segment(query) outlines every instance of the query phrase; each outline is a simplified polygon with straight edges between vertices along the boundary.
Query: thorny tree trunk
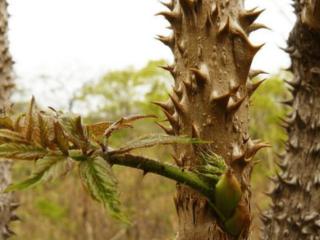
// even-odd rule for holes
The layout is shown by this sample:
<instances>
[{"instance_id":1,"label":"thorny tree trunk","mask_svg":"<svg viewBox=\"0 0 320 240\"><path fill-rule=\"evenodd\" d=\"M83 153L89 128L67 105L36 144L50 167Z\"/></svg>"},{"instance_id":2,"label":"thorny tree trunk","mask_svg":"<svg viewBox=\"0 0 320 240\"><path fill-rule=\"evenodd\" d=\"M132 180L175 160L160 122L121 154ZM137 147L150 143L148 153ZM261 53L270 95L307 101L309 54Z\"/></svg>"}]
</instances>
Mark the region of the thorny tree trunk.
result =
<instances>
[{"instance_id":1,"label":"thorny tree trunk","mask_svg":"<svg viewBox=\"0 0 320 240\"><path fill-rule=\"evenodd\" d=\"M12 62L8 47L8 40L7 36L8 26L8 21L7 4L5 0L0 0L0 106L2 113L5 109L5 107L8 103L11 91L12 85ZM16 208L16 204L13 203L11 194L6 194L2 193L3 189L10 183L11 179L11 172L10 174L11 163L7 161L0 161L0 240L8 239L12 233L8 225L10 221L16 219L16 216L11 212Z\"/></svg>"},{"instance_id":2,"label":"thorny tree trunk","mask_svg":"<svg viewBox=\"0 0 320 240\"><path fill-rule=\"evenodd\" d=\"M171 126L170 128L162 127L168 134L179 135L186 135L212 141L206 148L224 157L228 164L234 171L242 187L243 196L238 207L242 214L243 231L239 239L248 239L250 234L250 175L253 164L251 160L256 151L266 145L258 141L251 140L248 134L248 115L249 97L260 83L253 84L248 77L251 63L253 58L261 46L253 46L248 39L249 33L264 26L253 23L262 11L250 10L243 10L243 0L175 0L171 3L165 4L170 11L159 13L169 21L174 33L168 37L159 36L159 40L171 48L175 57L175 62L173 66L164 67L174 76L175 85L167 103L158 103L163 109ZM179 185L175 202L179 220L177 240L203 240L234 239L221 228L217 219L209 208L205 199L189 188ZM199 158L200 147L183 145L175 148L175 158L178 165L185 168L191 168L200 163ZM252 72L252 76L257 75L259 72Z\"/></svg>"},{"instance_id":3,"label":"thorny tree trunk","mask_svg":"<svg viewBox=\"0 0 320 240\"><path fill-rule=\"evenodd\" d=\"M292 61L292 69L295 77L293 82L289 82L292 88L293 100L287 102L292 109L292 113L288 116L288 120L284 120L287 125L287 130L289 135L289 139L287 143L286 153L279 164L282 170L282 174L275 179L275 188L270 192L273 202L272 208L262 216L265 226L263 239L282 240L282 239L299 240L303 239L310 240L320 240L320 176L320 0L311 0L303 1L295 0L295 8L297 16L297 22L289 37L287 50L290 54Z\"/></svg>"}]
</instances>

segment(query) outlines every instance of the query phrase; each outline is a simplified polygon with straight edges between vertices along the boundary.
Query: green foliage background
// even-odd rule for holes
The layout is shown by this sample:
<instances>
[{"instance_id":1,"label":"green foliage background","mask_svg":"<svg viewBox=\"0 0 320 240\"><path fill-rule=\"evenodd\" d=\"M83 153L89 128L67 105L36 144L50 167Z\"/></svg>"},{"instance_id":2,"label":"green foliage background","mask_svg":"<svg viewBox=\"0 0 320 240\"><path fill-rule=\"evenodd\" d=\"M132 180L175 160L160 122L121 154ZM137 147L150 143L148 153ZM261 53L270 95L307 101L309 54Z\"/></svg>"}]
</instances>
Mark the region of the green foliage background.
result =
<instances>
[{"instance_id":1,"label":"green foliage background","mask_svg":"<svg viewBox=\"0 0 320 240\"><path fill-rule=\"evenodd\" d=\"M174 239L177 223L173 202L175 187L170 181L150 174L144 177L141 172L121 167L114 167L120 186L121 200L133 223L131 226L124 226L109 218L102 206L93 201L87 193L83 191L83 187L77 177L68 177L51 184L39 186L29 191L16 193L22 205L18 211L18 215L22 218L22 222L15 222L13 228L18 235L11 239L56 240L136 240L140 239L161 240ZM138 70L131 68L107 73L95 82L86 84L80 91L76 93L70 103L71 110L85 115L86 122L105 120L116 120L123 116L138 114L156 114L162 120L163 116L159 108L150 102L165 100L172 81L170 75L157 66L167 65L164 61L151 61L144 67ZM290 111L278 102L291 97L287 91L282 79L291 77L286 73L282 73L267 80L257 91L251 99L251 124L250 131L254 139L259 138L271 143L273 147L259 153L256 158L257 164L253 174L253 211L257 213L268 206L268 198L262 193L269 188L269 182L265 178L275 173L275 154L283 150L286 135L284 131L279 125L280 120ZM151 120L135 123L135 131L122 130L114 135L112 145L118 145L134 137L153 132L162 132ZM172 162L169 147L158 147L136 152L164 161ZM21 179L30 174L30 168L25 163L19 163L14 166L14 179ZM253 225L254 234L257 233L259 222L255 217ZM20 102L17 106L24 106Z\"/></svg>"}]
</instances>

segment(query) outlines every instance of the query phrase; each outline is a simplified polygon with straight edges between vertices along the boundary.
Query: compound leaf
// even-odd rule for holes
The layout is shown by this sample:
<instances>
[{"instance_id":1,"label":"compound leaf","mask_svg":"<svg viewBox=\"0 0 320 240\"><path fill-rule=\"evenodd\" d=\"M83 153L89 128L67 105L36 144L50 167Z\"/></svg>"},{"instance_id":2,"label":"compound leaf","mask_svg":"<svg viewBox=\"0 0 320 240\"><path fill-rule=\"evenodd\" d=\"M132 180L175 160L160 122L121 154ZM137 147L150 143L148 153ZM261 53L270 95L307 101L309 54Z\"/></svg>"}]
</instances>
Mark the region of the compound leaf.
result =
<instances>
[{"instance_id":1,"label":"compound leaf","mask_svg":"<svg viewBox=\"0 0 320 240\"><path fill-rule=\"evenodd\" d=\"M13 143L7 143L5 144L1 144L0 147L0 157L1 159L12 160L36 160L45 156L47 153L46 149L30 145L21 144Z\"/></svg>"},{"instance_id":2,"label":"compound leaf","mask_svg":"<svg viewBox=\"0 0 320 240\"><path fill-rule=\"evenodd\" d=\"M60 122L62 128L68 139L70 141L76 146L81 149L85 152L87 149L88 145L88 141L87 137L86 130L82 124L80 116L76 116L71 114L62 114L59 118L59 124Z\"/></svg>"},{"instance_id":3,"label":"compound leaf","mask_svg":"<svg viewBox=\"0 0 320 240\"><path fill-rule=\"evenodd\" d=\"M35 169L29 178L21 182L12 184L8 186L8 188L4 191L8 192L16 190L21 190L32 187L40 183L51 181L55 180L61 177L71 170L72 166L72 163L70 159L63 155L48 155L36 161Z\"/></svg>"},{"instance_id":4,"label":"compound leaf","mask_svg":"<svg viewBox=\"0 0 320 240\"><path fill-rule=\"evenodd\" d=\"M79 168L80 176L86 188L90 193L93 198L104 205L110 212L113 217L124 222L127 222L126 218L123 214L120 208L120 202L118 199L117 186L117 182L114 176L110 165L100 156L98 156L91 158L86 159L88 160L80 162Z\"/></svg>"}]
</instances>

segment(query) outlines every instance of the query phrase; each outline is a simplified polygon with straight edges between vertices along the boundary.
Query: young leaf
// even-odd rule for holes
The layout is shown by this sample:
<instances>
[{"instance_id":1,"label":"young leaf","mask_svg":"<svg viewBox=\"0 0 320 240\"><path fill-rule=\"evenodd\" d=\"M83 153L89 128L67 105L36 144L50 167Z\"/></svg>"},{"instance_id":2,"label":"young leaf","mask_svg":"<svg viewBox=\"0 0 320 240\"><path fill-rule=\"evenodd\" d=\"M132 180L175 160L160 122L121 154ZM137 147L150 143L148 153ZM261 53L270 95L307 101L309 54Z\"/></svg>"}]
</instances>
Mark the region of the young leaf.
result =
<instances>
[{"instance_id":1,"label":"young leaf","mask_svg":"<svg viewBox=\"0 0 320 240\"><path fill-rule=\"evenodd\" d=\"M104 121L106 122L93 123L95 124L86 125L86 129L89 137L90 137L91 143L93 145L97 143L99 147L100 146L104 143L105 135L104 136L106 129L108 129L112 124L112 122Z\"/></svg>"},{"instance_id":2,"label":"young leaf","mask_svg":"<svg viewBox=\"0 0 320 240\"><path fill-rule=\"evenodd\" d=\"M61 177L71 170L72 166L72 161L67 157L63 155L48 155L36 161L35 168L31 176L27 179L21 182L12 184L8 186L8 187L5 191L7 192L29 188L41 183L55 180Z\"/></svg>"},{"instance_id":3,"label":"young leaf","mask_svg":"<svg viewBox=\"0 0 320 240\"><path fill-rule=\"evenodd\" d=\"M62 114L59 118L59 122L69 141L70 141L76 146L81 149L85 152L87 150L88 144L86 130L83 126L81 122L81 117L70 114Z\"/></svg>"},{"instance_id":4,"label":"young leaf","mask_svg":"<svg viewBox=\"0 0 320 240\"><path fill-rule=\"evenodd\" d=\"M69 145L68 139L67 139L59 122L55 121L54 123L54 127L55 139L57 145L60 150L64 155L68 155Z\"/></svg>"},{"instance_id":5,"label":"young leaf","mask_svg":"<svg viewBox=\"0 0 320 240\"><path fill-rule=\"evenodd\" d=\"M13 130L14 128L14 124L11 118L7 116L3 116L5 117L0 117L0 126L1 130L3 128Z\"/></svg>"},{"instance_id":6,"label":"young leaf","mask_svg":"<svg viewBox=\"0 0 320 240\"><path fill-rule=\"evenodd\" d=\"M48 153L45 149L30 145L11 143L7 143L5 144L1 144L0 147L0 159L13 160L36 160L43 157Z\"/></svg>"},{"instance_id":7,"label":"young leaf","mask_svg":"<svg viewBox=\"0 0 320 240\"><path fill-rule=\"evenodd\" d=\"M202 161L203 159L204 166L209 166L207 167L213 166L211 167L217 168L223 171L224 172L227 168L227 166L223 157L211 151L203 151L200 156L201 156Z\"/></svg>"},{"instance_id":8,"label":"young leaf","mask_svg":"<svg viewBox=\"0 0 320 240\"><path fill-rule=\"evenodd\" d=\"M199 175L202 179L214 185L220 180L221 176L222 175L226 172L227 168L226 164L223 158L219 155L211 151L202 151L200 155L200 159L202 160L202 165L197 166L191 171L193 171Z\"/></svg>"},{"instance_id":9,"label":"young leaf","mask_svg":"<svg viewBox=\"0 0 320 240\"><path fill-rule=\"evenodd\" d=\"M38 160L36 164L39 169L44 169L44 172L42 177L41 180L43 182L53 181L65 175L72 169L73 163L71 159L63 155L49 155L45 157L39 160Z\"/></svg>"},{"instance_id":10,"label":"young leaf","mask_svg":"<svg viewBox=\"0 0 320 240\"><path fill-rule=\"evenodd\" d=\"M85 161L80 162L79 168L80 176L85 186L90 193L93 198L104 205L110 212L113 217L122 221L127 222L126 218L121 211L120 207L120 203L118 199L117 187L117 183L112 171L111 166L101 157L97 156L93 158L89 158Z\"/></svg>"},{"instance_id":11,"label":"young leaf","mask_svg":"<svg viewBox=\"0 0 320 240\"><path fill-rule=\"evenodd\" d=\"M24 137L18 133L7 129L0 129L0 142L3 143L11 142L16 143L28 143Z\"/></svg>"},{"instance_id":12,"label":"young leaf","mask_svg":"<svg viewBox=\"0 0 320 240\"><path fill-rule=\"evenodd\" d=\"M34 126L34 110L36 106L35 105L35 99L33 96L29 105L29 109L27 114L26 117L26 126L25 137L28 141L31 140Z\"/></svg>"},{"instance_id":13,"label":"young leaf","mask_svg":"<svg viewBox=\"0 0 320 240\"><path fill-rule=\"evenodd\" d=\"M136 115L134 116L128 117L124 117L110 125L105 131L104 134L107 138L111 136L111 135L114 131L119 130L124 128L128 128L132 127L132 123L135 121L142 119L149 118L156 118L156 116L152 115Z\"/></svg>"},{"instance_id":14,"label":"young leaf","mask_svg":"<svg viewBox=\"0 0 320 240\"><path fill-rule=\"evenodd\" d=\"M38 113L39 131L39 139L40 145L44 147L45 148L53 148L53 142L55 137L53 123L52 118L51 120L49 116L45 116L44 114Z\"/></svg>"},{"instance_id":15,"label":"young leaf","mask_svg":"<svg viewBox=\"0 0 320 240\"><path fill-rule=\"evenodd\" d=\"M35 102L34 96L29 104L29 108L27 112L19 116L18 117L15 122L14 127L14 131L21 134L25 139L28 142L37 145L42 145L41 137L40 120L39 116L41 113Z\"/></svg>"},{"instance_id":16,"label":"young leaf","mask_svg":"<svg viewBox=\"0 0 320 240\"><path fill-rule=\"evenodd\" d=\"M204 165L201 165L196 168L199 172L208 174L221 175L225 172L225 170L208 164Z\"/></svg>"},{"instance_id":17,"label":"young leaf","mask_svg":"<svg viewBox=\"0 0 320 240\"><path fill-rule=\"evenodd\" d=\"M20 114L19 114L14 121L13 127L14 129L14 131L18 132L22 132L22 125L21 127L22 123L21 125L23 119L24 119L26 114L24 113Z\"/></svg>"},{"instance_id":18,"label":"young leaf","mask_svg":"<svg viewBox=\"0 0 320 240\"><path fill-rule=\"evenodd\" d=\"M42 175L38 174L40 175L35 175L23 181L16 183L14 183L8 186L4 191L5 192L10 192L19 190L23 190L34 186L41 181L41 179Z\"/></svg>"},{"instance_id":19,"label":"young leaf","mask_svg":"<svg viewBox=\"0 0 320 240\"><path fill-rule=\"evenodd\" d=\"M102 122L86 125L87 131L89 136L96 136L94 137L99 138L103 136L104 136L105 131L111 126L112 122L104 121L106 122Z\"/></svg>"},{"instance_id":20,"label":"young leaf","mask_svg":"<svg viewBox=\"0 0 320 240\"><path fill-rule=\"evenodd\" d=\"M116 149L109 152L112 153L120 154L124 153L129 152L135 149L152 147L159 144L163 145L172 144L195 144L208 143L205 141L203 141L192 138L185 136L173 136L162 134L151 134L153 135L149 135L142 137L138 138L129 142L124 146L118 149Z\"/></svg>"}]
</instances>

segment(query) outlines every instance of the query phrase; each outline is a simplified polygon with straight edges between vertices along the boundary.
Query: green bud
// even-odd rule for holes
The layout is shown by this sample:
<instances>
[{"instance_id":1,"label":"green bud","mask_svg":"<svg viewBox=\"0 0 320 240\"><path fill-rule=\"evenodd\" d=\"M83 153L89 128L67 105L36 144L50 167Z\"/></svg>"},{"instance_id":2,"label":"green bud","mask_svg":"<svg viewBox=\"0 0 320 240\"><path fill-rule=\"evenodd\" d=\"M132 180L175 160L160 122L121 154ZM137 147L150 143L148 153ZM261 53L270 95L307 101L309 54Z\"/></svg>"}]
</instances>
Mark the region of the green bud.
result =
<instances>
[{"instance_id":1,"label":"green bud","mask_svg":"<svg viewBox=\"0 0 320 240\"><path fill-rule=\"evenodd\" d=\"M226 173L222 175L215 187L215 195L214 197L216 206L226 219L227 219L232 216L232 215L238 204L241 198L242 193L240 184L237 179L233 174L231 169L228 169Z\"/></svg>"}]
</instances>

